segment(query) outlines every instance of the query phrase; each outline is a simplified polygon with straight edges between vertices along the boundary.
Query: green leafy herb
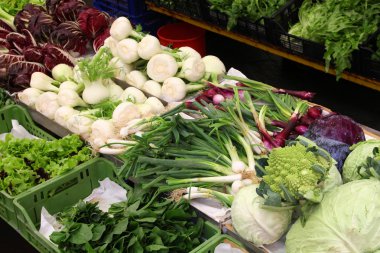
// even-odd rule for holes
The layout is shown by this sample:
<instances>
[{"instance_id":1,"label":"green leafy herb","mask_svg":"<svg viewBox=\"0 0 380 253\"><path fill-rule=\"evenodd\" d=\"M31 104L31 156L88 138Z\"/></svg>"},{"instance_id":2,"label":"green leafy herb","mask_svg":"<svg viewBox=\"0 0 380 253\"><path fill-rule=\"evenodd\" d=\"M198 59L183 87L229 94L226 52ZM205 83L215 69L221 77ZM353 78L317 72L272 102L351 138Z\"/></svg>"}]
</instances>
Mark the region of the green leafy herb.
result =
<instances>
[{"instance_id":1,"label":"green leafy herb","mask_svg":"<svg viewBox=\"0 0 380 253\"><path fill-rule=\"evenodd\" d=\"M109 63L113 57L109 48L103 46L96 54L93 58L87 58L83 59L78 62L79 70L83 73L83 78L91 82L101 79L106 79L114 77L114 69Z\"/></svg>"}]
</instances>

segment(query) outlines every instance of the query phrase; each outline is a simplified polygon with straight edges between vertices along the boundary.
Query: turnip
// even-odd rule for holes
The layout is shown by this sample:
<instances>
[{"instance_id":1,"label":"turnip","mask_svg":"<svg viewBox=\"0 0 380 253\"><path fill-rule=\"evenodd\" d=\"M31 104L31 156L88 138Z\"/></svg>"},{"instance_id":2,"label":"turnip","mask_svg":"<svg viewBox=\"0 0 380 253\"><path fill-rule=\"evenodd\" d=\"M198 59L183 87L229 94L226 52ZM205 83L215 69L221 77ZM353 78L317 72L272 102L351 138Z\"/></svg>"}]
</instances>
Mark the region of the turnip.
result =
<instances>
[{"instance_id":1,"label":"turnip","mask_svg":"<svg viewBox=\"0 0 380 253\"><path fill-rule=\"evenodd\" d=\"M139 89L141 89L147 80L147 78L141 71L135 70L127 74L126 78L126 82L131 85Z\"/></svg>"},{"instance_id":2,"label":"turnip","mask_svg":"<svg viewBox=\"0 0 380 253\"><path fill-rule=\"evenodd\" d=\"M149 77L153 80L158 82L162 82L170 77L174 77L178 70L178 65L174 57L170 55L166 54L157 54L150 59L147 65L147 73Z\"/></svg>"},{"instance_id":3,"label":"turnip","mask_svg":"<svg viewBox=\"0 0 380 253\"><path fill-rule=\"evenodd\" d=\"M161 97L161 88L162 90L161 84L153 80L149 80L145 82L142 88L142 90L143 90L151 95L155 96L156 97Z\"/></svg>"},{"instance_id":4,"label":"turnip","mask_svg":"<svg viewBox=\"0 0 380 253\"><path fill-rule=\"evenodd\" d=\"M32 108L35 108L35 105L37 98L44 92L40 90L35 88L28 88L22 91L23 92L18 93L18 97L23 103Z\"/></svg>"},{"instance_id":5,"label":"turnip","mask_svg":"<svg viewBox=\"0 0 380 253\"><path fill-rule=\"evenodd\" d=\"M119 79L121 80L125 80L127 74L133 70L133 67L130 65L125 63L118 57L114 57L110 62L110 67L111 65L114 69L114 77Z\"/></svg>"},{"instance_id":6,"label":"turnip","mask_svg":"<svg viewBox=\"0 0 380 253\"><path fill-rule=\"evenodd\" d=\"M134 119L142 118L141 117L141 115L136 105L130 102L123 102L116 107L112 115L112 121L116 127L121 128L127 125L128 122Z\"/></svg>"},{"instance_id":7,"label":"turnip","mask_svg":"<svg viewBox=\"0 0 380 253\"><path fill-rule=\"evenodd\" d=\"M159 40L155 37L151 35L146 35L138 44L137 50L140 57L141 58L147 60L151 59L154 55L159 54L162 50L161 51L161 46Z\"/></svg>"},{"instance_id":8,"label":"turnip","mask_svg":"<svg viewBox=\"0 0 380 253\"><path fill-rule=\"evenodd\" d=\"M79 111L72 108L73 107L66 106L62 106L56 110L54 117L54 121L66 128L67 128L67 122L68 120L71 116L79 114Z\"/></svg>"},{"instance_id":9,"label":"turnip","mask_svg":"<svg viewBox=\"0 0 380 253\"><path fill-rule=\"evenodd\" d=\"M133 30L133 28L128 18L124 17L118 17L112 24L110 30L110 34L114 39L119 41L131 36L131 37L140 38L140 40L142 36L140 34Z\"/></svg>"},{"instance_id":10,"label":"turnip","mask_svg":"<svg viewBox=\"0 0 380 253\"><path fill-rule=\"evenodd\" d=\"M55 115L55 113L60 106L58 102L58 96L56 93L52 92L46 92L38 96L38 97L35 103L35 106L36 110L45 116L50 119L54 119Z\"/></svg>"},{"instance_id":11,"label":"turnip","mask_svg":"<svg viewBox=\"0 0 380 253\"><path fill-rule=\"evenodd\" d=\"M135 103L144 103L146 100L147 99L143 92L140 90L134 87L128 87L121 95L119 99L123 101L129 101Z\"/></svg>"},{"instance_id":12,"label":"turnip","mask_svg":"<svg viewBox=\"0 0 380 253\"><path fill-rule=\"evenodd\" d=\"M134 62L139 59L138 50L137 52L138 43L133 39L131 39L127 38L129 39L124 39L118 42L116 47L117 49L117 55L124 63L129 64Z\"/></svg>"},{"instance_id":13,"label":"turnip","mask_svg":"<svg viewBox=\"0 0 380 253\"><path fill-rule=\"evenodd\" d=\"M86 107L87 105L80 97L77 92L71 89L60 89L58 95L58 103L62 106L76 107L80 106L82 107Z\"/></svg>"},{"instance_id":14,"label":"turnip","mask_svg":"<svg viewBox=\"0 0 380 253\"><path fill-rule=\"evenodd\" d=\"M33 88L40 89L38 90L45 91L50 91L57 92L59 91L58 87L55 86L60 84L58 83L60 82L56 81L45 74L41 72L35 72L31 75L30 86Z\"/></svg>"},{"instance_id":15,"label":"turnip","mask_svg":"<svg viewBox=\"0 0 380 253\"><path fill-rule=\"evenodd\" d=\"M62 63L57 65L52 69L52 77L56 80L60 82L63 82L72 79L74 74L73 72L73 68L71 66Z\"/></svg>"},{"instance_id":16,"label":"turnip","mask_svg":"<svg viewBox=\"0 0 380 253\"><path fill-rule=\"evenodd\" d=\"M164 112L165 110L165 108L161 101L155 97L150 97L143 103L150 105L154 114L158 115Z\"/></svg>"}]
</instances>

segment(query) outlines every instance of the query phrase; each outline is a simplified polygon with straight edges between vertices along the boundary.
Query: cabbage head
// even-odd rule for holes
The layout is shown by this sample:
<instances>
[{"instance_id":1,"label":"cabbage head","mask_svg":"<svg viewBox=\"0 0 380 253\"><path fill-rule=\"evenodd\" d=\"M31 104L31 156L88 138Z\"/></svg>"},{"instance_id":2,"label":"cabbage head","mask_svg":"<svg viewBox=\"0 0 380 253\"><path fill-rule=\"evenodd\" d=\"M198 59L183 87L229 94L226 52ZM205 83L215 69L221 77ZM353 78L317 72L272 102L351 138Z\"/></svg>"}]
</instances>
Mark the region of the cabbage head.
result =
<instances>
[{"instance_id":1,"label":"cabbage head","mask_svg":"<svg viewBox=\"0 0 380 253\"><path fill-rule=\"evenodd\" d=\"M366 162L368 156L369 157L373 157L373 152L372 152L374 148L379 147L380 149L380 140L369 140L367 141L361 142L351 147L353 150L347 157L343 166L343 174L342 172L344 182L350 182L350 181L362 179L362 178L358 172L358 168Z\"/></svg>"},{"instance_id":2,"label":"cabbage head","mask_svg":"<svg viewBox=\"0 0 380 253\"><path fill-rule=\"evenodd\" d=\"M259 246L263 244L269 244L275 242L280 239L283 234L287 231L290 224L293 211L293 209L288 207L270 207L262 208L262 206L264 199L256 193L257 185L249 185L239 190L239 191L235 196L232 204L231 211L232 223L234 228L241 237Z\"/></svg>"},{"instance_id":3,"label":"cabbage head","mask_svg":"<svg viewBox=\"0 0 380 253\"><path fill-rule=\"evenodd\" d=\"M322 201L314 210L309 217L304 227L299 219L291 228L286 237L286 253L371 253L380 252L380 181L376 179L364 179L362 180L353 181L338 187L327 193L325 195Z\"/></svg>"}]
</instances>

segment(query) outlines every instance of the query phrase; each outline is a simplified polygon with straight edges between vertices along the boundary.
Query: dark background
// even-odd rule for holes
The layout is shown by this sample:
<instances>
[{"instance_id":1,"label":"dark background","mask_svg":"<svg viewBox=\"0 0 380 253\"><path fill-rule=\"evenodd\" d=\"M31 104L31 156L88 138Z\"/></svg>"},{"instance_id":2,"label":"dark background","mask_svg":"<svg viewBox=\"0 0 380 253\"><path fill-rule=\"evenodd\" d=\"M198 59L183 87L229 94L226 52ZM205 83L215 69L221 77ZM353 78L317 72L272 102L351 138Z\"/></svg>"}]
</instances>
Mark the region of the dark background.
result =
<instances>
[{"instance_id":1,"label":"dark background","mask_svg":"<svg viewBox=\"0 0 380 253\"><path fill-rule=\"evenodd\" d=\"M380 130L380 121L378 116L380 115L380 92L363 87L343 80L336 82L335 77L313 69L300 65L270 54L237 42L211 33L207 33L206 38L207 54L211 54L220 57L225 64L227 68L232 67L240 70L250 78L264 82L280 88L284 88L313 91L317 93L313 102L323 105L339 113L347 115L351 117L358 122L378 130ZM4 222L0 218L0 252L15 253L31 253L36 252L20 235Z\"/></svg>"}]
</instances>

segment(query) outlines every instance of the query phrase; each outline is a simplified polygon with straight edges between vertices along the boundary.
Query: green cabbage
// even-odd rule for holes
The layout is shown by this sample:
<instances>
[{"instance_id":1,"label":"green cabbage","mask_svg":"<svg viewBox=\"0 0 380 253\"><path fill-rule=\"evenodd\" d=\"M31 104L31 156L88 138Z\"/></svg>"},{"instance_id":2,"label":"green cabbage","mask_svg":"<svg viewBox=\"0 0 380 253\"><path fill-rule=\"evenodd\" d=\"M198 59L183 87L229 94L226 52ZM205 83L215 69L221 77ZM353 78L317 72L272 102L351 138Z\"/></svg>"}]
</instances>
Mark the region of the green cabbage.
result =
<instances>
[{"instance_id":1,"label":"green cabbage","mask_svg":"<svg viewBox=\"0 0 380 253\"><path fill-rule=\"evenodd\" d=\"M232 223L235 229L241 237L257 245L268 244L272 243L280 239L282 235L286 232L290 224L293 211L293 208L285 207L262 208L263 198L256 193L257 185L252 185L241 188L234 198L231 209Z\"/></svg>"},{"instance_id":2,"label":"green cabbage","mask_svg":"<svg viewBox=\"0 0 380 253\"><path fill-rule=\"evenodd\" d=\"M292 226L286 237L286 253L347 253L351 252L356 253L369 253L380 252L380 193L380 182L376 179L364 179L345 184L334 189L325 195L321 203L315 209L307 221L304 228L299 220Z\"/></svg>"},{"instance_id":3,"label":"green cabbage","mask_svg":"<svg viewBox=\"0 0 380 253\"><path fill-rule=\"evenodd\" d=\"M369 157L373 157L373 152L372 152L375 147L379 147L380 149L380 140L367 140L369 141L361 142L351 147L353 150L347 157L343 166L343 181L346 182L362 179L358 172L358 168L366 162L368 156Z\"/></svg>"}]
</instances>

